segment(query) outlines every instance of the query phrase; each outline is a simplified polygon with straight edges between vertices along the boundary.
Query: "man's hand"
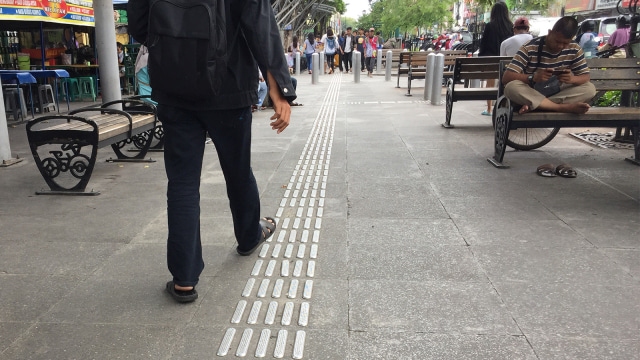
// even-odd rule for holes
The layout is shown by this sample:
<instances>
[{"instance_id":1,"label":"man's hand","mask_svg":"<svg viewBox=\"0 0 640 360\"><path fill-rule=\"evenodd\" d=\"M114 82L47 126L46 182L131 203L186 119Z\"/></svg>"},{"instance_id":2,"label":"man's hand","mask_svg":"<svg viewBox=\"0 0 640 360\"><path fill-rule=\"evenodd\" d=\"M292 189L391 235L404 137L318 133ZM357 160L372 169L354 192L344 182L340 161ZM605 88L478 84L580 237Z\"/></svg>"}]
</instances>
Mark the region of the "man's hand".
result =
<instances>
[{"instance_id":1,"label":"man's hand","mask_svg":"<svg viewBox=\"0 0 640 360\"><path fill-rule=\"evenodd\" d=\"M273 130L277 130L278 135L288 127L290 120L291 109L287 100L282 95L279 90L278 84L272 74L268 70L267 75L269 83L269 93L275 113L269 120L273 120L270 124Z\"/></svg>"},{"instance_id":2,"label":"man's hand","mask_svg":"<svg viewBox=\"0 0 640 360\"><path fill-rule=\"evenodd\" d=\"M575 81L574 77L571 71L567 71L557 75L559 81L563 83L569 84L573 84Z\"/></svg>"},{"instance_id":3,"label":"man's hand","mask_svg":"<svg viewBox=\"0 0 640 360\"><path fill-rule=\"evenodd\" d=\"M549 80L553 74L553 69L540 69L535 72L533 77L533 81L537 83L539 82L543 82Z\"/></svg>"}]
</instances>

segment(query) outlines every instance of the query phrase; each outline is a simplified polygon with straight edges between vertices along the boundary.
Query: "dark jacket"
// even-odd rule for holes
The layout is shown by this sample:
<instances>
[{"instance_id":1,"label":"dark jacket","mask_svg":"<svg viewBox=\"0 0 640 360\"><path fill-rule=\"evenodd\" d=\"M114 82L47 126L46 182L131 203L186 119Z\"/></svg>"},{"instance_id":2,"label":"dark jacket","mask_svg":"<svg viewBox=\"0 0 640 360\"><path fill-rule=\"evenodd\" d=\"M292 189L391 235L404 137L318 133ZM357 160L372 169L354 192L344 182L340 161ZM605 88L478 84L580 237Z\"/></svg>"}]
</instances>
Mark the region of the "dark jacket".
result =
<instances>
[{"instance_id":1,"label":"dark jacket","mask_svg":"<svg viewBox=\"0 0 640 360\"><path fill-rule=\"evenodd\" d=\"M266 78L267 70L273 75L283 96L289 101L293 101L296 97L280 38L280 35L269 0L226 0L225 4L226 16L226 28L228 52L227 71L220 94L206 102L187 102L175 98L157 90L152 90L152 99L159 103L196 110L233 109L250 106L258 102L257 91L258 66ZM130 0L128 6L129 32L135 40L141 43L145 43L147 36L149 0Z\"/></svg>"}]
</instances>

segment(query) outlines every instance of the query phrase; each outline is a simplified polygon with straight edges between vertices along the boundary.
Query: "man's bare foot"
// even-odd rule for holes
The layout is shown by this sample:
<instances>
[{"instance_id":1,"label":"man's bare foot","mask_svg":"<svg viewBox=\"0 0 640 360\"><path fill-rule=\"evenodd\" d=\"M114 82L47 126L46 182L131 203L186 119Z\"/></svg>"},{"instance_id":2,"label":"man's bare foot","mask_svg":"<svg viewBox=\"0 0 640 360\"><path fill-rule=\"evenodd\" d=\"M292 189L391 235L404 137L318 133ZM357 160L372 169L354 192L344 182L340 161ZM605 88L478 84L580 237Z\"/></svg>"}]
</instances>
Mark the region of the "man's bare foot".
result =
<instances>
[{"instance_id":1,"label":"man's bare foot","mask_svg":"<svg viewBox=\"0 0 640 360\"><path fill-rule=\"evenodd\" d=\"M530 110L528 105L523 105L519 111L518 112L519 114L523 114L529 112Z\"/></svg>"},{"instance_id":2,"label":"man's bare foot","mask_svg":"<svg viewBox=\"0 0 640 360\"><path fill-rule=\"evenodd\" d=\"M562 104L563 110L564 111L571 113L580 114L584 114L590 109L590 105L586 103L576 103L572 104Z\"/></svg>"},{"instance_id":3,"label":"man's bare foot","mask_svg":"<svg viewBox=\"0 0 640 360\"><path fill-rule=\"evenodd\" d=\"M185 287L180 286L176 284L175 286L174 284L175 289L181 291L189 291L193 290L193 286Z\"/></svg>"}]
</instances>

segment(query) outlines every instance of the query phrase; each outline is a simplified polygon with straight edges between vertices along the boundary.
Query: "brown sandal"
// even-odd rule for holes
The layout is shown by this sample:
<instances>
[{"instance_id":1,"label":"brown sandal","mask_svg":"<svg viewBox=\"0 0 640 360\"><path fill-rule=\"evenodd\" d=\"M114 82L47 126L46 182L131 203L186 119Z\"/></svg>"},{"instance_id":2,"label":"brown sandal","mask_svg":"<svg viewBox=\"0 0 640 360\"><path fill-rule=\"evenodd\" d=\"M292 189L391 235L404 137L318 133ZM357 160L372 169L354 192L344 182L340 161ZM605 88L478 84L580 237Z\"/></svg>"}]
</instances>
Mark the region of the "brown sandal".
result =
<instances>
[{"instance_id":1,"label":"brown sandal","mask_svg":"<svg viewBox=\"0 0 640 360\"><path fill-rule=\"evenodd\" d=\"M546 164L539 166L537 169L537 174L543 177L556 177L555 169L554 165L550 164Z\"/></svg>"}]
</instances>

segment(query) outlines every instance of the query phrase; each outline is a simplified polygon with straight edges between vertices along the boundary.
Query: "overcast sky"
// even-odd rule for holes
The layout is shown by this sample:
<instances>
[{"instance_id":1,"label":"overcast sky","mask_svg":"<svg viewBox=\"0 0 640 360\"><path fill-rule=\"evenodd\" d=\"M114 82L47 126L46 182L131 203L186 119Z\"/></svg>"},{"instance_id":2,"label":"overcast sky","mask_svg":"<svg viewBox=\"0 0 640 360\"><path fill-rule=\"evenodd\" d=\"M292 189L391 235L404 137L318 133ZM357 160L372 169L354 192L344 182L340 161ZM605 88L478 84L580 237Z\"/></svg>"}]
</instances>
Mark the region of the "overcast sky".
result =
<instances>
[{"instance_id":1,"label":"overcast sky","mask_svg":"<svg viewBox=\"0 0 640 360\"><path fill-rule=\"evenodd\" d=\"M346 11L344 15L345 16L353 18L357 20L362 14L363 10L369 11L369 4L368 0L345 0L346 6Z\"/></svg>"}]
</instances>

